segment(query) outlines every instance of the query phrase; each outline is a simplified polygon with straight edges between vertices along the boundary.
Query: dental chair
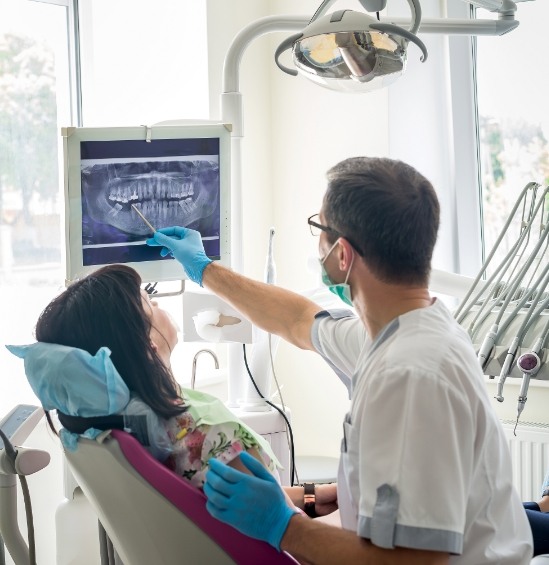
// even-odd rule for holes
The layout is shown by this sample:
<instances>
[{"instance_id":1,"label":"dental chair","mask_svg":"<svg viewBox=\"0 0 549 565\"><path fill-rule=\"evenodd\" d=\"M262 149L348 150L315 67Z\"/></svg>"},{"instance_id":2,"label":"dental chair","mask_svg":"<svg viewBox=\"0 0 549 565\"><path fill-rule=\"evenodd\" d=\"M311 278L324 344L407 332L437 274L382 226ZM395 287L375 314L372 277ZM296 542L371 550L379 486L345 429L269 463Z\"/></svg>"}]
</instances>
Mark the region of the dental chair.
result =
<instances>
[{"instance_id":1,"label":"dental chair","mask_svg":"<svg viewBox=\"0 0 549 565\"><path fill-rule=\"evenodd\" d=\"M98 517L122 562L126 565L238 564L243 565L294 565L298 562L287 553L280 553L268 544L245 536L230 526L213 518L206 509L206 497L202 492L161 464L132 436L120 429L103 433L97 440L79 439L76 451L64 450L69 467Z\"/></svg>"}]
</instances>

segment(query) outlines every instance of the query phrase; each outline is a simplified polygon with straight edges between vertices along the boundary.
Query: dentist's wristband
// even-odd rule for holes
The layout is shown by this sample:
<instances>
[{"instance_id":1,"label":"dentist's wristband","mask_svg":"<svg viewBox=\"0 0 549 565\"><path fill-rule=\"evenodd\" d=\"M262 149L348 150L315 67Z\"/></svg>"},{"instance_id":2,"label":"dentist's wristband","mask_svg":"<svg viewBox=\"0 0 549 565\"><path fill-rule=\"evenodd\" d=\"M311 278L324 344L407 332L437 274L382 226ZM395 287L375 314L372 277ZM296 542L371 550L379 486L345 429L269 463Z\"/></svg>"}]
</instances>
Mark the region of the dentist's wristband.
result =
<instances>
[{"instance_id":1,"label":"dentist's wristband","mask_svg":"<svg viewBox=\"0 0 549 565\"><path fill-rule=\"evenodd\" d=\"M315 483L303 483L304 491L304 510L307 515L312 518L316 518L317 516L315 508L316 501L315 490Z\"/></svg>"}]
</instances>

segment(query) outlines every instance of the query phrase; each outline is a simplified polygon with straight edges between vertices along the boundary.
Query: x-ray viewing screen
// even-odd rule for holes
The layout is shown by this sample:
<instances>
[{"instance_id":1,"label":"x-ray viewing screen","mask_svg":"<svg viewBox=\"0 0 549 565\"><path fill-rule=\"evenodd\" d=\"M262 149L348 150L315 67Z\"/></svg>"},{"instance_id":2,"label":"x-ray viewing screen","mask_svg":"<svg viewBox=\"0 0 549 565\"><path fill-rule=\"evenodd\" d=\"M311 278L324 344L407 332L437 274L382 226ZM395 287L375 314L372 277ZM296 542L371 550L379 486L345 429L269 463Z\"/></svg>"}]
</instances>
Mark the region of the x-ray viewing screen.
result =
<instances>
[{"instance_id":1,"label":"x-ray viewing screen","mask_svg":"<svg viewBox=\"0 0 549 565\"><path fill-rule=\"evenodd\" d=\"M200 231L206 253L211 259L220 260L228 253L228 154L229 140L225 126L161 126L150 128L148 141L146 128L67 128L65 150L68 202L66 213L68 225L68 281L106 264L119 263L129 264L138 270L144 280L171 280L186 277L182 268L172 257L160 257L160 248L147 246L145 242L153 233L141 215L156 229L171 226L183 226Z\"/></svg>"}]
</instances>

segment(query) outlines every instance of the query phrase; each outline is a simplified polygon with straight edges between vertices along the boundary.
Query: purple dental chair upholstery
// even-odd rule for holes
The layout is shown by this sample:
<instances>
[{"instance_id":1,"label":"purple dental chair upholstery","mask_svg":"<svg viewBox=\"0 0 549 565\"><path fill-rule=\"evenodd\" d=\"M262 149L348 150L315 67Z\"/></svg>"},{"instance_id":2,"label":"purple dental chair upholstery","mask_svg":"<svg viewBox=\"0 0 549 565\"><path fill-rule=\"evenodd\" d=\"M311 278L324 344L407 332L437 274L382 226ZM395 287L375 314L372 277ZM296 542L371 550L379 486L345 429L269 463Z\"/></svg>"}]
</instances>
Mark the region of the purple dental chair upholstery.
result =
<instances>
[{"instance_id":1,"label":"purple dental chair upholstery","mask_svg":"<svg viewBox=\"0 0 549 565\"><path fill-rule=\"evenodd\" d=\"M172 565L197 564L220 565L228 564L251 565L294 565L298 562L288 554L278 552L268 544L248 537L214 518L207 512L205 495L152 457L146 449L132 436L122 430L112 430L109 436L101 442L80 438L76 452L64 451L70 468L110 539L118 555L125 565Z\"/></svg>"}]
</instances>

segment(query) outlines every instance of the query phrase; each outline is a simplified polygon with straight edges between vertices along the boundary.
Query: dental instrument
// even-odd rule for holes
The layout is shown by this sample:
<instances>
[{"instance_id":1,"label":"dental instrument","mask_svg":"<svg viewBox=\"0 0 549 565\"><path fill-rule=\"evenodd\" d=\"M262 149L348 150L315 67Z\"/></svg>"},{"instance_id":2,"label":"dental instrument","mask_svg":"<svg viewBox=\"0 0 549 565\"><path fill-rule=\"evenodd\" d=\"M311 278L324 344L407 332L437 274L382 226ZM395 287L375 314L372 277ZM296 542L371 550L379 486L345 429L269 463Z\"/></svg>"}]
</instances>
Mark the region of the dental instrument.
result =
<instances>
[{"instance_id":1,"label":"dental instrument","mask_svg":"<svg viewBox=\"0 0 549 565\"><path fill-rule=\"evenodd\" d=\"M137 213L148 227L151 229L152 233L154 233L157 231L147 219L136 206L132 202L131 206Z\"/></svg>"},{"instance_id":2,"label":"dental instrument","mask_svg":"<svg viewBox=\"0 0 549 565\"><path fill-rule=\"evenodd\" d=\"M274 227L271 227L269 231L269 238L268 251L265 268L265 272L264 279L267 284L275 284L276 278L276 267L274 261L273 244L273 240L275 233Z\"/></svg>"},{"instance_id":3,"label":"dental instrument","mask_svg":"<svg viewBox=\"0 0 549 565\"><path fill-rule=\"evenodd\" d=\"M546 187L538 199L538 191L540 187L537 183L529 183L520 194L502 231L474 283L456 311L455 315L459 323L466 327L474 343L485 322L490 321L489 329L478 346L478 357L482 368L487 374L493 375L487 367L498 357L494 353L503 335L518 316L524 316L522 326L508 348L499 375L496 398L499 402L503 401L502 388L527 329L527 325L532 315L532 323L537 323L541 310L535 310L538 302L543 299L543 293L549 282L549 264L543 260L548 248L549 222L544 218L547 214L545 202L549 187ZM522 215L519 224L519 237L476 294L474 292L483 274L487 272L488 267L516 214L522 204ZM538 232L537 237L531 238L535 228Z\"/></svg>"},{"instance_id":4,"label":"dental instrument","mask_svg":"<svg viewBox=\"0 0 549 565\"><path fill-rule=\"evenodd\" d=\"M522 382L518 398L517 413L517 417L514 430L514 435L516 435L516 430L520 416L525 407L530 380L539 371L541 364L540 358L536 352L532 351L520 356L517 362L517 365L523 374Z\"/></svg>"},{"instance_id":5,"label":"dental instrument","mask_svg":"<svg viewBox=\"0 0 549 565\"><path fill-rule=\"evenodd\" d=\"M50 463L50 454L41 450L20 447L43 417L45 412L40 408L32 405L18 405L0 420L0 563L4 564L3 544L5 544L11 557L17 565L35 565L34 527L30 497L26 476L33 474L45 468ZM28 544L24 541L19 530L17 519L17 502L16 477L18 477L22 488L27 518Z\"/></svg>"},{"instance_id":6,"label":"dental instrument","mask_svg":"<svg viewBox=\"0 0 549 565\"><path fill-rule=\"evenodd\" d=\"M507 286L504 300L499 307L499 311L493 324L489 332L485 338L478 353L478 357L482 367L484 368L498 336L502 334L507 325L503 328L500 328L501 321L511 300L515 298L517 290L518 289L530 267L538 255L538 252L547 237L549 233L549 224L547 224L539 240L526 261L520 268L514 280L510 281ZM549 272L549 262L540 278L545 277L545 282L541 289L543 290L549 280L545 275ZM513 319L510 314L508 317L508 323ZM536 285L534 288L539 289Z\"/></svg>"},{"instance_id":7,"label":"dental instrument","mask_svg":"<svg viewBox=\"0 0 549 565\"><path fill-rule=\"evenodd\" d=\"M541 281L541 275L534 284L532 290L524 296L513 312L509 315L505 323L500 329L501 335L504 333L508 326L532 295L535 288L536 296L531 303L519 329L516 333L508 349L497 383L496 400L503 403L503 386L508 375L518 349L522 343L523 338L528 332L532 324L541 314L549 304L549 294L538 309L534 310L549 282L549 263L542 275L546 277Z\"/></svg>"},{"instance_id":8,"label":"dental instrument","mask_svg":"<svg viewBox=\"0 0 549 565\"><path fill-rule=\"evenodd\" d=\"M517 415L514 433L526 404L529 386L533 378L547 380L549 376L544 350L549 333L549 262L547 256L549 245L549 211L547 205L548 187L541 188L538 183L528 183L519 195L507 220L490 253L473 283L454 314L459 323L467 330L475 346L483 372L491 378L499 374L494 398L499 402L504 402L503 388L508 376L521 377L521 388L518 396ZM482 277L487 275L491 262L504 238L509 235L511 223L518 227L518 238L511 244L503 259L482 282ZM526 339L532 340L533 346L526 350L522 345ZM509 334L509 345L505 348L500 346L501 341Z\"/></svg>"},{"instance_id":9,"label":"dental instrument","mask_svg":"<svg viewBox=\"0 0 549 565\"><path fill-rule=\"evenodd\" d=\"M546 258L549 247L549 211L546 204L549 187L545 188L539 197L538 192L539 185L530 183L520 195L504 228L476 280L456 312L457 319L469 332L474 344L476 336L482 333L484 322L489 323L489 329L478 347L478 358L484 373L491 377L498 373L493 369L500 366L495 398L499 403L504 401L503 388L507 378L516 369L522 379L517 405L517 412L514 435L527 401L529 386L533 378L540 379L549 379L545 357L545 347L549 332L549 262ZM524 208L519 225L519 237L480 290L475 295L475 287L487 268L520 205ZM499 344L506 333L511 333L510 345L502 352L498 352ZM521 346L529 335L533 346L526 350Z\"/></svg>"}]
</instances>

